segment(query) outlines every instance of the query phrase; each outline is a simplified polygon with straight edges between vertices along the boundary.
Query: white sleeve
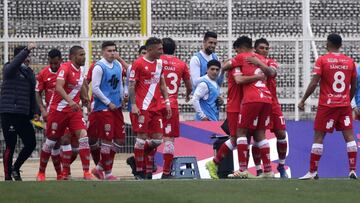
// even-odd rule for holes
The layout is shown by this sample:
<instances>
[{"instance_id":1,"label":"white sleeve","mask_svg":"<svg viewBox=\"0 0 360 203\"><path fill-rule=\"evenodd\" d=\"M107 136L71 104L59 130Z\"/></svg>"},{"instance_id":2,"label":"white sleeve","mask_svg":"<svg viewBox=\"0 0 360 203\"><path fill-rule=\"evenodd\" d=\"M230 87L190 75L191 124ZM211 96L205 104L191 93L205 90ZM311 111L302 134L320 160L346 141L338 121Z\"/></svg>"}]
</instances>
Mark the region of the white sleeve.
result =
<instances>
[{"instance_id":1,"label":"white sleeve","mask_svg":"<svg viewBox=\"0 0 360 203\"><path fill-rule=\"evenodd\" d=\"M201 117L199 118L205 118L206 116L202 110L199 101L200 99L204 98L205 95L209 93L209 90L206 83L204 82L202 82L198 84L195 90L192 100L193 108L194 108L196 113Z\"/></svg>"},{"instance_id":2,"label":"white sleeve","mask_svg":"<svg viewBox=\"0 0 360 203\"><path fill-rule=\"evenodd\" d=\"M190 73L193 85L194 83L195 85L195 83L200 77L200 62L198 57L197 56L193 56L190 61L189 68L190 66Z\"/></svg>"},{"instance_id":3,"label":"white sleeve","mask_svg":"<svg viewBox=\"0 0 360 203\"><path fill-rule=\"evenodd\" d=\"M106 97L100 89L100 86L102 78L103 73L102 68L98 65L96 65L93 70L92 75L92 89L94 96L95 96L102 101L100 102L102 102L107 105L110 104L111 101Z\"/></svg>"},{"instance_id":4,"label":"white sleeve","mask_svg":"<svg viewBox=\"0 0 360 203\"><path fill-rule=\"evenodd\" d=\"M351 106L353 110L356 106L357 107L356 101L354 96L353 99L351 101Z\"/></svg>"}]
</instances>

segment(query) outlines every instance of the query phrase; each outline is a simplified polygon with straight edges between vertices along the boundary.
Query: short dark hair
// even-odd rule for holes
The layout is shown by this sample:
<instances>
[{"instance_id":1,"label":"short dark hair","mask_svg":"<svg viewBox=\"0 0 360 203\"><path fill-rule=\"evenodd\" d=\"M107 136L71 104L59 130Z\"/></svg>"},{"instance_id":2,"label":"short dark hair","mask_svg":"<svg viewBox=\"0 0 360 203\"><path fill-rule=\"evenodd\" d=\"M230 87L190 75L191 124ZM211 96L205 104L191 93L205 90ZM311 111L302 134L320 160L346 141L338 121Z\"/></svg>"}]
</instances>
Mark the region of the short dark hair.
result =
<instances>
[{"instance_id":1,"label":"short dark hair","mask_svg":"<svg viewBox=\"0 0 360 203\"><path fill-rule=\"evenodd\" d=\"M175 53L176 45L175 41L171 38L164 38L162 39L164 54L173 55Z\"/></svg>"},{"instance_id":2,"label":"short dark hair","mask_svg":"<svg viewBox=\"0 0 360 203\"><path fill-rule=\"evenodd\" d=\"M328 34L327 41L329 42L337 48L340 48L342 44L342 39L340 35L333 33L329 35Z\"/></svg>"},{"instance_id":3,"label":"short dark hair","mask_svg":"<svg viewBox=\"0 0 360 203\"><path fill-rule=\"evenodd\" d=\"M84 48L78 45L75 45L71 47L69 53L69 55L73 55L79 50L84 49Z\"/></svg>"},{"instance_id":4,"label":"short dark hair","mask_svg":"<svg viewBox=\"0 0 360 203\"><path fill-rule=\"evenodd\" d=\"M221 64L218 60L212 59L214 60L210 60L207 64L207 68L208 70L210 66L216 66L220 68L221 68Z\"/></svg>"},{"instance_id":5,"label":"short dark hair","mask_svg":"<svg viewBox=\"0 0 360 203\"><path fill-rule=\"evenodd\" d=\"M147 50L150 46L158 44L162 44L162 43L161 39L160 39L156 37L151 37L148 39L147 40L145 44Z\"/></svg>"},{"instance_id":6,"label":"short dark hair","mask_svg":"<svg viewBox=\"0 0 360 203\"><path fill-rule=\"evenodd\" d=\"M138 51L138 54L141 54L142 50L146 50L146 46L144 45L140 46L140 47Z\"/></svg>"},{"instance_id":7,"label":"short dark hair","mask_svg":"<svg viewBox=\"0 0 360 203\"><path fill-rule=\"evenodd\" d=\"M48 57L53 59L53 58L57 57L62 58L62 56L61 51L55 48L53 49L51 49L48 53Z\"/></svg>"},{"instance_id":8,"label":"short dark hair","mask_svg":"<svg viewBox=\"0 0 360 203\"><path fill-rule=\"evenodd\" d=\"M116 45L114 41L104 41L101 46L102 50L107 47L110 46L115 46L116 49Z\"/></svg>"},{"instance_id":9,"label":"short dark hair","mask_svg":"<svg viewBox=\"0 0 360 203\"><path fill-rule=\"evenodd\" d=\"M252 48L252 39L246 36L242 36L238 38L234 41L233 46L234 50L236 48L245 47L243 48L248 48L248 49Z\"/></svg>"},{"instance_id":10,"label":"short dark hair","mask_svg":"<svg viewBox=\"0 0 360 203\"><path fill-rule=\"evenodd\" d=\"M255 42L254 46L255 48L260 44L267 44L265 45L269 46L269 42L264 38L259 38L261 39L257 39Z\"/></svg>"},{"instance_id":11,"label":"short dark hair","mask_svg":"<svg viewBox=\"0 0 360 203\"><path fill-rule=\"evenodd\" d=\"M26 48L26 46L21 45L14 48L14 57L19 54L22 50Z\"/></svg>"},{"instance_id":12,"label":"short dark hair","mask_svg":"<svg viewBox=\"0 0 360 203\"><path fill-rule=\"evenodd\" d=\"M216 33L211 31L207 31L204 36L204 41L211 37L212 38L216 38L217 40L217 34Z\"/></svg>"}]
</instances>

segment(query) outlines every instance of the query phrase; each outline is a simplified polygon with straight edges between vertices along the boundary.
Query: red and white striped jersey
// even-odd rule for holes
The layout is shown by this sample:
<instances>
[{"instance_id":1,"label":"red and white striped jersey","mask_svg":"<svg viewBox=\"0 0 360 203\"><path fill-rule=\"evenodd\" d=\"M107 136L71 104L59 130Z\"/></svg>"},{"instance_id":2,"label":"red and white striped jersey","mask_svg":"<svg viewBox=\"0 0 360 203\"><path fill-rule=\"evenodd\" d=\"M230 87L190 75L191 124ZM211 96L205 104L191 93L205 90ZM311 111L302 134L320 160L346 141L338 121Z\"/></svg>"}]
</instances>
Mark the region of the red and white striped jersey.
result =
<instances>
[{"instance_id":1,"label":"red and white striped jersey","mask_svg":"<svg viewBox=\"0 0 360 203\"><path fill-rule=\"evenodd\" d=\"M51 66L46 66L41 70L37 76L37 82L35 90L36 91L40 93L45 92L45 100L46 106L48 106L51 98L55 90L56 82L57 72L53 72L50 67Z\"/></svg>"},{"instance_id":2,"label":"red and white striped jersey","mask_svg":"<svg viewBox=\"0 0 360 203\"><path fill-rule=\"evenodd\" d=\"M74 102L79 104L80 102L80 95L81 89L84 79L84 68L80 66L80 69L78 69L70 62L66 62L60 66L57 76L57 80L63 80L65 81L64 88L65 91ZM62 97L59 93L55 91L51 99L50 104L50 112L58 111L65 112L71 112L72 110L68 104Z\"/></svg>"},{"instance_id":3,"label":"red and white striped jersey","mask_svg":"<svg viewBox=\"0 0 360 203\"><path fill-rule=\"evenodd\" d=\"M162 76L162 60L149 61L143 57L140 57L136 60L135 60L131 68L130 74L129 81L136 81L135 90L136 101L135 101L138 108L143 110L156 111L158 108L157 104L160 104L160 80Z\"/></svg>"}]
</instances>

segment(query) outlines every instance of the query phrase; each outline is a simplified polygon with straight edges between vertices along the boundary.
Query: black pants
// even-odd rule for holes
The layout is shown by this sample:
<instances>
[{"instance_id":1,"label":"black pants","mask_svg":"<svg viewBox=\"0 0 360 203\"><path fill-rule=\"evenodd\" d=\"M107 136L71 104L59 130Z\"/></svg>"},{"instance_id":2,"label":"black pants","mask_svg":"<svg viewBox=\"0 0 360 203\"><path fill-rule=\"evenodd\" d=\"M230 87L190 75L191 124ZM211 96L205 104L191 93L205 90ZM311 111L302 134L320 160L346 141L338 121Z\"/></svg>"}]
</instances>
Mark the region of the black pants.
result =
<instances>
[{"instance_id":1,"label":"black pants","mask_svg":"<svg viewBox=\"0 0 360 203\"><path fill-rule=\"evenodd\" d=\"M35 132L33 126L30 121L28 116L23 114L2 113L1 115L2 129L6 144L6 149L4 152L3 158L4 172L5 178L10 177L12 172L12 168L18 171L25 161L29 158L36 146ZM14 164L12 164L14 151L16 146L17 140L17 134L21 139L24 146L19 154L17 159Z\"/></svg>"}]
</instances>

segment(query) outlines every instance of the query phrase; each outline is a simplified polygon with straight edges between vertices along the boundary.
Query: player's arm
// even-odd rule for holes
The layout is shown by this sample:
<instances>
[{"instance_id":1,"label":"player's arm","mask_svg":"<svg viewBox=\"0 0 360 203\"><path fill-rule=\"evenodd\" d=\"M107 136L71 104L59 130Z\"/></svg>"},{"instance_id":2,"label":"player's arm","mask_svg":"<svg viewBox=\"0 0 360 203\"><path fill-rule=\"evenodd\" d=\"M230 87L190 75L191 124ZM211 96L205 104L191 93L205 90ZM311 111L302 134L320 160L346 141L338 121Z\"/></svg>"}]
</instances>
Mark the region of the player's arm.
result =
<instances>
[{"instance_id":1,"label":"player's arm","mask_svg":"<svg viewBox=\"0 0 360 203\"><path fill-rule=\"evenodd\" d=\"M186 94L185 101L188 102L190 101L190 96L192 92L192 84L190 79L186 79L188 80L184 80L186 90Z\"/></svg>"},{"instance_id":2,"label":"player's arm","mask_svg":"<svg viewBox=\"0 0 360 203\"><path fill-rule=\"evenodd\" d=\"M167 88L164 76L162 73L160 80L160 90L163 97L164 98L167 112L167 119L170 119L172 115L171 109L170 102L168 95Z\"/></svg>"},{"instance_id":3,"label":"player's arm","mask_svg":"<svg viewBox=\"0 0 360 203\"><path fill-rule=\"evenodd\" d=\"M276 69L272 67L268 66L264 63L258 58L254 56L246 58L246 61L259 67L266 76L272 77L276 76Z\"/></svg>"},{"instance_id":4,"label":"player's arm","mask_svg":"<svg viewBox=\"0 0 360 203\"><path fill-rule=\"evenodd\" d=\"M298 105L298 107L300 110L304 110L305 102L310 95L314 92L321 78L321 76L317 74L314 74L306 90L304 95Z\"/></svg>"},{"instance_id":5,"label":"player's arm","mask_svg":"<svg viewBox=\"0 0 360 203\"><path fill-rule=\"evenodd\" d=\"M234 75L234 77L236 84L246 84L258 81L259 80L265 80L265 78L266 78L264 74L258 74L250 76L245 76L241 74L236 74L238 75Z\"/></svg>"},{"instance_id":6,"label":"player's arm","mask_svg":"<svg viewBox=\"0 0 360 203\"><path fill-rule=\"evenodd\" d=\"M89 96L88 91L89 93L89 85L87 80L85 79L84 78L83 83L81 89L80 96L81 102L82 100L82 105L86 107L87 107L88 112L92 111L91 110L91 108Z\"/></svg>"},{"instance_id":7,"label":"player's arm","mask_svg":"<svg viewBox=\"0 0 360 203\"><path fill-rule=\"evenodd\" d=\"M124 67L122 68L128 69L129 65L130 64L126 63L126 61L120 56L118 52L116 52L115 57L115 59L119 61L119 63Z\"/></svg>"},{"instance_id":8,"label":"player's arm","mask_svg":"<svg viewBox=\"0 0 360 203\"><path fill-rule=\"evenodd\" d=\"M209 120L201 108L200 103L200 99L202 99L205 95L209 93L209 90L206 84L207 83L202 82L198 84L195 90L192 100L192 104L195 111L199 116L202 121L207 121Z\"/></svg>"},{"instance_id":9,"label":"player's arm","mask_svg":"<svg viewBox=\"0 0 360 203\"><path fill-rule=\"evenodd\" d=\"M196 84L197 81L200 77L200 62L198 58L199 57L193 56L190 61L189 68L190 66L190 74L192 81L193 84Z\"/></svg>"},{"instance_id":10,"label":"player's arm","mask_svg":"<svg viewBox=\"0 0 360 203\"><path fill-rule=\"evenodd\" d=\"M222 66L221 71L225 72L226 71L230 71L228 70L232 69L233 66L232 65L231 59L228 60L224 62L223 62Z\"/></svg>"},{"instance_id":11,"label":"player's arm","mask_svg":"<svg viewBox=\"0 0 360 203\"><path fill-rule=\"evenodd\" d=\"M55 90L59 93L62 97L69 105L72 109L74 111L79 111L81 109L79 105L72 100L66 92L64 88L65 82L65 80L63 79L57 79L56 84Z\"/></svg>"},{"instance_id":12,"label":"player's arm","mask_svg":"<svg viewBox=\"0 0 360 203\"><path fill-rule=\"evenodd\" d=\"M357 77L352 77L351 79L351 83L350 96L350 100L351 100L353 99L355 94L359 87L357 87Z\"/></svg>"},{"instance_id":13,"label":"player's arm","mask_svg":"<svg viewBox=\"0 0 360 203\"><path fill-rule=\"evenodd\" d=\"M44 103L43 105L42 95L42 91L35 91L35 95L36 101L38 105L42 116L45 122L47 119L48 114L47 112Z\"/></svg>"}]
</instances>

